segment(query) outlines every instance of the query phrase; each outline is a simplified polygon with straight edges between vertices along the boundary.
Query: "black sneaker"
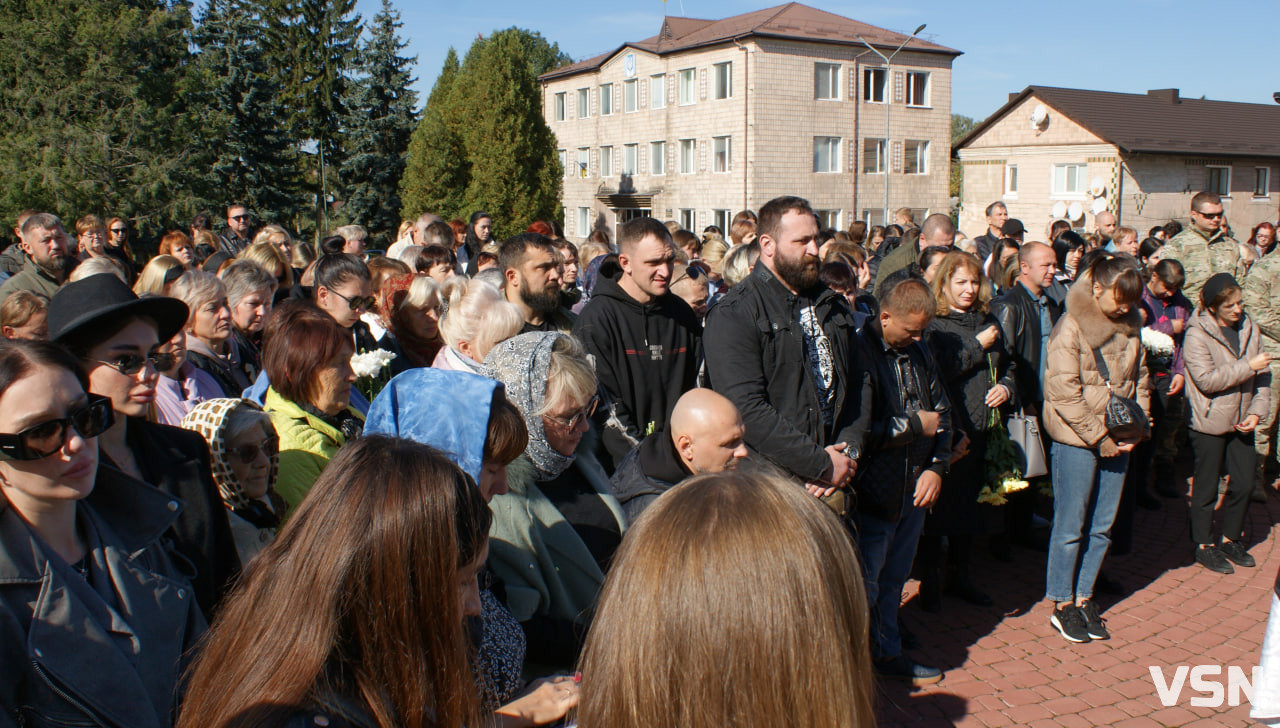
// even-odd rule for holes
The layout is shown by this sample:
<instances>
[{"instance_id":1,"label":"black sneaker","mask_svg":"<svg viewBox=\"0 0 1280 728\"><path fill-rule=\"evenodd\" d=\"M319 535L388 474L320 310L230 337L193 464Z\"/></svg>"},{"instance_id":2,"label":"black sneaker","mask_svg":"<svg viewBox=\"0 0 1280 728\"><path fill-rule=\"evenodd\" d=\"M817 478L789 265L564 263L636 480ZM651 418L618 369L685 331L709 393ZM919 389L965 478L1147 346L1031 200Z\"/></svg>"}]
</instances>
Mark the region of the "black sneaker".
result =
<instances>
[{"instance_id":1,"label":"black sneaker","mask_svg":"<svg viewBox=\"0 0 1280 728\"><path fill-rule=\"evenodd\" d=\"M1235 569L1219 547L1215 545L1210 545L1206 547L1197 547L1195 550L1195 561L1200 564L1213 571L1223 574L1233 574Z\"/></svg>"},{"instance_id":2,"label":"black sneaker","mask_svg":"<svg viewBox=\"0 0 1280 728\"><path fill-rule=\"evenodd\" d=\"M875 661L875 672L879 677L909 682L914 686L921 686L935 684L942 680L943 674L941 670L937 668L917 663L901 653L896 657Z\"/></svg>"},{"instance_id":3,"label":"black sneaker","mask_svg":"<svg viewBox=\"0 0 1280 728\"><path fill-rule=\"evenodd\" d=\"M1256 566L1256 560L1250 555L1242 544L1236 541L1225 540L1218 548L1222 555L1235 564L1247 568L1252 568Z\"/></svg>"},{"instance_id":4,"label":"black sneaker","mask_svg":"<svg viewBox=\"0 0 1280 728\"><path fill-rule=\"evenodd\" d=\"M1072 604L1055 609L1051 617L1051 623L1062 635L1068 641L1078 643L1088 643L1092 639L1086 627L1084 618L1079 608Z\"/></svg>"},{"instance_id":5,"label":"black sneaker","mask_svg":"<svg viewBox=\"0 0 1280 728\"><path fill-rule=\"evenodd\" d=\"M1086 631L1089 637L1094 640L1108 640L1110 635L1105 626L1105 621L1099 615L1098 609L1095 603L1091 599L1083 604L1079 609L1080 614L1082 615Z\"/></svg>"}]
</instances>

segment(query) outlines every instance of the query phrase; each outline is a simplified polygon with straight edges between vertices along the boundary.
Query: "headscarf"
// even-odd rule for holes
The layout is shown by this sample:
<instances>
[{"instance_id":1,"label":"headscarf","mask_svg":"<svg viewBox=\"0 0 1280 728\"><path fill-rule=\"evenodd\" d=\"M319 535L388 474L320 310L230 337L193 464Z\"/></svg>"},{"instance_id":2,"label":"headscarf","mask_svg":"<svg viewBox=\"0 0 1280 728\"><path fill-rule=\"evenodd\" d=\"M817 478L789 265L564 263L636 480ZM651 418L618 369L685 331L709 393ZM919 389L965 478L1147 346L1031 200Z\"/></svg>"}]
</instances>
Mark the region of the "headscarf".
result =
<instances>
[{"instance_id":1,"label":"headscarf","mask_svg":"<svg viewBox=\"0 0 1280 728\"><path fill-rule=\"evenodd\" d=\"M487 354L483 366L483 373L505 385L507 398L522 412L529 434L529 443L525 452L535 471L535 481L546 481L554 479L566 470L574 461L574 455L564 455L553 449L547 441L541 414L544 407L552 349L557 340L565 335L558 332L533 332L512 337L498 344Z\"/></svg>"},{"instance_id":2,"label":"headscarf","mask_svg":"<svg viewBox=\"0 0 1280 728\"><path fill-rule=\"evenodd\" d=\"M278 468L278 454L271 454L267 496L271 501L274 511L259 500L251 498L245 494L243 486L236 477L228 460L229 454L226 450L226 427L232 413L238 406L262 412L262 408L252 400L232 398L218 398L204 401L193 408L182 420L182 427L202 435L209 445L213 477L225 506L235 513L259 528L275 528L279 526L279 516L288 510L287 504L274 490Z\"/></svg>"}]
</instances>

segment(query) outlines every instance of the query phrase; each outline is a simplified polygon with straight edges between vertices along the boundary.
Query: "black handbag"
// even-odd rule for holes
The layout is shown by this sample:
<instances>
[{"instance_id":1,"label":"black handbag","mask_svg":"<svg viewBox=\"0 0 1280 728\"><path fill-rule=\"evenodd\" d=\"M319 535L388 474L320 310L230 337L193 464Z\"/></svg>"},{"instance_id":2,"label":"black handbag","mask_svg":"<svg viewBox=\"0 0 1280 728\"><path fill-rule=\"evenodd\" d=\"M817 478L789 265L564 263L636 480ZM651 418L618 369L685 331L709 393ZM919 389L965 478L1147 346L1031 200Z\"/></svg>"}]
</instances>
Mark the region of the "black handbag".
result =
<instances>
[{"instance_id":1,"label":"black handbag","mask_svg":"<svg viewBox=\"0 0 1280 728\"><path fill-rule=\"evenodd\" d=\"M1150 423L1148 417L1137 402L1133 399L1121 396L1115 393L1110 382L1110 372L1099 350L1093 349L1096 364L1109 392L1109 397L1104 414L1104 422L1110 436L1115 441L1147 439L1150 433Z\"/></svg>"}]
</instances>

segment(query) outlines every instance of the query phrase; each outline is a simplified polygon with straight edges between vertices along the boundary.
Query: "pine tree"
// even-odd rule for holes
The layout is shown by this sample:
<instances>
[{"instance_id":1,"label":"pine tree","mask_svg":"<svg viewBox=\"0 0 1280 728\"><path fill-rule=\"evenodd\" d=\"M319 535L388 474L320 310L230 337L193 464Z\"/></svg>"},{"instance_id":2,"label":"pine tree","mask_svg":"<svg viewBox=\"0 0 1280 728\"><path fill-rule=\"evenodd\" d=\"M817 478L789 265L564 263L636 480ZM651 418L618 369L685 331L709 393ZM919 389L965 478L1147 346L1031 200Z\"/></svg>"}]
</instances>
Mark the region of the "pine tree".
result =
<instances>
[{"instance_id":1,"label":"pine tree","mask_svg":"<svg viewBox=\"0 0 1280 728\"><path fill-rule=\"evenodd\" d=\"M451 123L452 112L449 108L452 85L460 70L456 51L450 47L441 71L430 93L421 120L411 136L406 167L399 186L404 218L414 218L425 212L432 212L446 218L465 217L463 198L468 182L469 170L465 147L455 125Z\"/></svg>"},{"instance_id":2,"label":"pine tree","mask_svg":"<svg viewBox=\"0 0 1280 728\"><path fill-rule=\"evenodd\" d=\"M350 86L346 106L349 112L345 129L345 158L340 172L345 191L344 213L352 222L365 226L371 234L384 236L388 245L394 241L401 210L399 183L404 173L409 141L416 122L416 94L410 87L414 80L409 69L416 59L403 57L399 53L408 45L396 34L402 23L388 0L383 0L380 12L374 16L370 37L358 55L360 75Z\"/></svg>"}]
</instances>

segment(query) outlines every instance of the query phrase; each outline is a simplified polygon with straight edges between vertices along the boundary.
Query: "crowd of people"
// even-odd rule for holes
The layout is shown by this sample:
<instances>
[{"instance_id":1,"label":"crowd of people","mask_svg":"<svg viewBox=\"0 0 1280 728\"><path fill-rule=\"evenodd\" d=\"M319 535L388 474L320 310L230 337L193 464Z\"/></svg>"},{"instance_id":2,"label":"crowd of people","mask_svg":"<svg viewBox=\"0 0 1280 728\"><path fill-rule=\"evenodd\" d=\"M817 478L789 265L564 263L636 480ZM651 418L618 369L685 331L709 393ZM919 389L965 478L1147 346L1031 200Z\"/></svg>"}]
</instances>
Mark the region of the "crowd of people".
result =
<instances>
[{"instance_id":1,"label":"crowd of people","mask_svg":"<svg viewBox=\"0 0 1280 728\"><path fill-rule=\"evenodd\" d=\"M950 596L984 609L996 602L970 568L979 547L1006 561L1020 548L1044 552L1050 626L1073 644L1110 638L1094 590L1125 588L1104 575L1107 554L1131 550L1135 508L1165 508L1158 495L1188 502L1195 562L1224 575L1254 564L1243 522L1251 499L1267 497L1277 416L1270 380L1280 357L1280 261L1269 222L1237 243L1214 193L1194 195L1187 227L1172 221L1141 236L1104 211L1090 233L1055 220L1040 242L998 202L986 209L988 230L967 239L946 215L825 231L805 199L783 196L700 233L638 217L575 246L544 220L499 243L489 213L449 222L429 213L405 222L386 251L370 249L366 230L346 225L312 245L232 204L218 234L206 214L163 236L149 261L135 256L126 220L85 215L70 230L52 213L23 212L0 273L0 726L434 726L873 725L873 677L934 684L943 674L927 660L929 636L910 633L898 615L907 578L920 578L919 607L936 613ZM1194 457L1190 496L1174 465L1187 440Z\"/></svg>"}]
</instances>

